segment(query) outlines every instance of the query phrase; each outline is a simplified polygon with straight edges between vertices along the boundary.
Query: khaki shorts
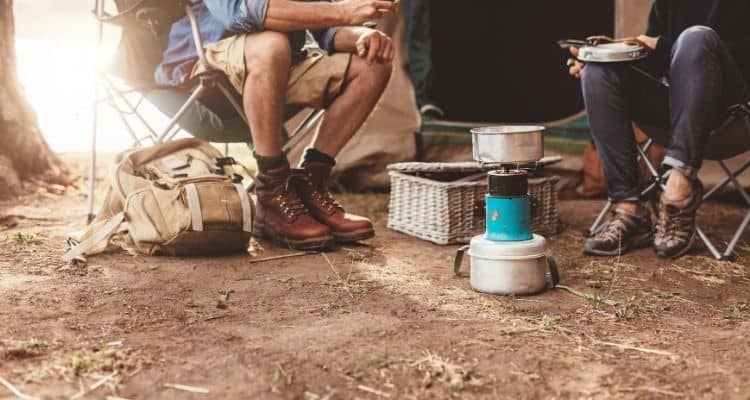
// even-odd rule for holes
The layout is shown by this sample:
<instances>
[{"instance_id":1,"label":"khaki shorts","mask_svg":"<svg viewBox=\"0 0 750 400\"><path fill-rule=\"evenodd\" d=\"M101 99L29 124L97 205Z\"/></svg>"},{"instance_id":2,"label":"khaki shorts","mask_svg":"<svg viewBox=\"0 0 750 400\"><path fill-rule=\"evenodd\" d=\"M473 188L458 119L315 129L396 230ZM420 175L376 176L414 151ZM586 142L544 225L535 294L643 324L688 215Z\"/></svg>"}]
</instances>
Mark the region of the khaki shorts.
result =
<instances>
[{"instance_id":1,"label":"khaki shorts","mask_svg":"<svg viewBox=\"0 0 750 400\"><path fill-rule=\"evenodd\" d=\"M341 91L350 60L352 55L345 53L337 53L330 55L320 49L308 49L306 58L290 67L289 81L286 94L286 100L288 104L303 105L319 108L327 106ZM246 35L236 35L206 46L206 55L208 63L213 67L224 72L232 85L238 92L242 94L247 73L244 55L244 46ZM200 66L197 62L192 72L193 76L200 72Z\"/></svg>"}]
</instances>

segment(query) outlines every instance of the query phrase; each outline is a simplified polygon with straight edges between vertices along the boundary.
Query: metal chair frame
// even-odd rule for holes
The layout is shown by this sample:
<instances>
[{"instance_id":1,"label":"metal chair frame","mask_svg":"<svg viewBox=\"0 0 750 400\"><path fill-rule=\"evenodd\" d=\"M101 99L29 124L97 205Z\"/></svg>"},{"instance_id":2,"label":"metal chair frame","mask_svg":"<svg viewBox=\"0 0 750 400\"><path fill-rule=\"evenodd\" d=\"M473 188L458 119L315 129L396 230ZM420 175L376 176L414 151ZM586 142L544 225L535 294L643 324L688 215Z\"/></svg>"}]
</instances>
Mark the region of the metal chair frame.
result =
<instances>
[{"instance_id":1,"label":"metal chair frame","mask_svg":"<svg viewBox=\"0 0 750 400\"><path fill-rule=\"evenodd\" d=\"M97 159L96 155L99 112L99 106L105 102L114 109L133 140L133 147L143 147L147 140L154 144L172 140L180 131L179 123L191 108L207 90L217 88L245 123L249 126L243 107L237 100L222 72L211 67L206 59L198 21L189 1L182 1L192 29L192 38L198 54L198 61L204 71L198 75L198 83L188 98L163 129L157 130L138 112L138 107L145 98L145 94L141 92L139 100L135 103L128 98L129 94L138 93L138 88L129 87L125 88L118 86L117 82L103 70L99 69L105 22L111 18L104 11L106 0L95 0L95 6L93 11L98 23L95 60L97 67L97 79L94 85L93 102L90 164L88 174L88 221L93 220L94 214L96 169ZM288 135L288 139L282 149L285 154L316 128L326 111L319 109L308 113L299 125ZM147 131L146 136L139 136L127 116L133 116ZM224 154L228 153L228 143L225 143Z\"/></svg>"},{"instance_id":2,"label":"metal chair frame","mask_svg":"<svg viewBox=\"0 0 750 400\"><path fill-rule=\"evenodd\" d=\"M746 213L723 252L718 249L714 243L700 226L696 225L696 233L714 258L721 261L730 261L734 259L733 253L742 236L750 223L750 196L737 179L750 168L750 160L746 160L739 168L732 170L726 165L725 160L710 160L717 162L727 176L721 182L703 195L701 204L709 200L727 186L731 184L741 196L747 209ZM650 174L650 183L640 192L641 199L658 190L666 189L666 183L670 170L661 174L645 154L653 144L653 139L649 139L643 146L636 145L638 152L638 161L643 162ZM615 205L610 198L589 229L584 232L584 236L590 237L601 231L605 219ZM730 118L744 118L747 133L750 137L750 103L748 106L742 105L735 107ZM715 131L717 135L722 128L729 124L724 124ZM658 212L658 208L654 207L654 212Z\"/></svg>"}]
</instances>

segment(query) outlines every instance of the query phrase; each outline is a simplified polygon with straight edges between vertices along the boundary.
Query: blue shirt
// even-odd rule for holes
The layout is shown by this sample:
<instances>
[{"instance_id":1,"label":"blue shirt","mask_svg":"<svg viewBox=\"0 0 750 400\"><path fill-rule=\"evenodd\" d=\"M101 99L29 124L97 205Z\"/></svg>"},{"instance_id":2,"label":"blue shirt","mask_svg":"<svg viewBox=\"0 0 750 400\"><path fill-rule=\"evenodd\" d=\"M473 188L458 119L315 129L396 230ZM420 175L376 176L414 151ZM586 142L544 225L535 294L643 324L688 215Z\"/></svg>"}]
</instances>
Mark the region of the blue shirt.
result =
<instances>
[{"instance_id":1,"label":"blue shirt","mask_svg":"<svg viewBox=\"0 0 750 400\"><path fill-rule=\"evenodd\" d=\"M266 14L269 0L192 0L192 6L197 18L204 45L216 42L224 38L240 34L259 32L264 30ZM189 18L185 16L173 24L170 31L168 47L164 53L162 61L155 72L156 84L168 86L180 86L188 80L198 56L192 38L191 28ZM329 52L333 52L333 38L338 28L329 28L312 31L313 35L321 48ZM307 34L303 31L289 33L291 48L295 51L294 60L299 62L304 56L303 48Z\"/></svg>"}]
</instances>

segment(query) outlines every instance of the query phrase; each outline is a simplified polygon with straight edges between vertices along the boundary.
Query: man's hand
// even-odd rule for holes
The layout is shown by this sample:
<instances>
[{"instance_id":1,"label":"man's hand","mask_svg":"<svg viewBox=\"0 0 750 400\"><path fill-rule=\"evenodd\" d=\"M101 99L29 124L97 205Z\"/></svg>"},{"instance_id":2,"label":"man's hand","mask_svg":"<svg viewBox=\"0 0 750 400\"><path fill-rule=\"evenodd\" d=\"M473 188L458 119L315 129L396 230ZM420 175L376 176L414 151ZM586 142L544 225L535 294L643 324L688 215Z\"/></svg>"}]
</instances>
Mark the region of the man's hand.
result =
<instances>
[{"instance_id":1,"label":"man's hand","mask_svg":"<svg viewBox=\"0 0 750 400\"><path fill-rule=\"evenodd\" d=\"M629 44L634 44L644 46L652 51L656 49L659 38L657 37L652 37L644 35L640 35L639 37L626 39L624 41Z\"/></svg>"},{"instance_id":2,"label":"man's hand","mask_svg":"<svg viewBox=\"0 0 750 400\"><path fill-rule=\"evenodd\" d=\"M371 20L379 19L384 13L397 12L398 2L387 0L344 0L334 4L338 6L341 14L342 21L344 21L344 25L357 26Z\"/></svg>"},{"instance_id":3,"label":"man's hand","mask_svg":"<svg viewBox=\"0 0 750 400\"><path fill-rule=\"evenodd\" d=\"M583 73L586 64L576 59L579 52L579 47L570 47L570 52L573 57L568 60L569 74L575 78L580 79Z\"/></svg>"},{"instance_id":4,"label":"man's hand","mask_svg":"<svg viewBox=\"0 0 750 400\"><path fill-rule=\"evenodd\" d=\"M369 65L375 62L390 62L394 59L395 51L391 38L382 32L377 30L365 29L360 35L355 44L357 53L360 57L366 59Z\"/></svg>"}]
</instances>

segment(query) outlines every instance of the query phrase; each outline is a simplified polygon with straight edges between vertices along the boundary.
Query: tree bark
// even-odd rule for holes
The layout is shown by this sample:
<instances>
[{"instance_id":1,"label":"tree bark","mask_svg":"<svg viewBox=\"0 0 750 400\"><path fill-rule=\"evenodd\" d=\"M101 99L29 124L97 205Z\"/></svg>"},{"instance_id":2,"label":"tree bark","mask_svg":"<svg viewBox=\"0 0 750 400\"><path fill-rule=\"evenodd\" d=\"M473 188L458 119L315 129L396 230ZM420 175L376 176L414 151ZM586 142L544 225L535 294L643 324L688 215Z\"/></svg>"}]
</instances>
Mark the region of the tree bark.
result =
<instances>
[{"instance_id":1,"label":"tree bark","mask_svg":"<svg viewBox=\"0 0 750 400\"><path fill-rule=\"evenodd\" d=\"M12 197L23 193L27 182L36 182L67 183L67 171L61 161L51 149L41 134L34 111L28 102L18 81L16 62L14 25L12 0L0 0L0 198Z\"/></svg>"}]
</instances>

